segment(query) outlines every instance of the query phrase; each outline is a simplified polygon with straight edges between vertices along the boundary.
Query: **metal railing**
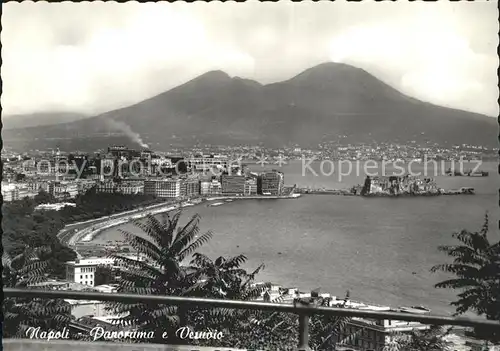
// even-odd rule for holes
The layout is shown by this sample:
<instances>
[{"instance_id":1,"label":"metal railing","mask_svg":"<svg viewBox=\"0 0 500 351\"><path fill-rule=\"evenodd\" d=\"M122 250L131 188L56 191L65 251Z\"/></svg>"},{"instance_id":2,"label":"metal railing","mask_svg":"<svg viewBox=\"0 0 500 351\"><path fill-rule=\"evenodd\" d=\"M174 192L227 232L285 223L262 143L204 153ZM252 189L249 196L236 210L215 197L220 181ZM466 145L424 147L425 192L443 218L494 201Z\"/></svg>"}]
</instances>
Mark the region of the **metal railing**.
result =
<instances>
[{"instance_id":1,"label":"metal railing","mask_svg":"<svg viewBox=\"0 0 500 351\"><path fill-rule=\"evenodd\" d=\"M299 351L309 350L309 316L316 314L334 316L356 317L374 319L408 321L419 322L424 324L471 327L484 327L492 331L500 331L500 322L482 319L461 318L442 316L422 315L400 312L363 310L347 308L316 306L306 302L289 304L232 300L226 300L169 296L158 296L131 294L67 291L56 291L33 289L26 289L4 288L4 297L45 298L53 299L57 298L77 300L93 300L128 303L140 301L147 303L171 305L187 307L216 308L224 308L281 312L299 315Z\"/></svg>"}]
</instances>

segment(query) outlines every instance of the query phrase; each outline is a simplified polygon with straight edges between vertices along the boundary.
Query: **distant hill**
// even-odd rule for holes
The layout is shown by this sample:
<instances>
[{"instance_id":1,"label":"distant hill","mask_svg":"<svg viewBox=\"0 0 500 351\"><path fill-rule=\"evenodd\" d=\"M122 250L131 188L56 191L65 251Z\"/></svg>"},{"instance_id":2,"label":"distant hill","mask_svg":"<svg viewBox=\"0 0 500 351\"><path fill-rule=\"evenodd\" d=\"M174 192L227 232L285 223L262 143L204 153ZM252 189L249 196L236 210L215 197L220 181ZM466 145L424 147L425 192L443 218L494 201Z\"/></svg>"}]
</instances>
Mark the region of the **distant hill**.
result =
<instances>
[{"instance_id":1,"label":"distant hill","mask_svg":"<svg viewBox=\"0 0 500 351\"><path fill-rule=\"evenodd\" d=\"M104 147L127 134L111 136L107 132L121 132L114 121L128 125L133 132L137 133L154 149L165 149L171 144L188 146L198 142L217 144L251 144L262 143L269 146L280 146L296 143L305 146L313 146L324 140L335 140L342 136L344 141L355 142L383 141L406 142L413 140L417 142L433 141L442 144L476 144L497 147L498 125L496 119L478 114L437 106L406 96L363 70L345 64L325 63L309 69L286 81L267 85L262 85L254 81L230 76L220 71L209 72L166 92L134 105L108 112L98 116L73 122L35 128L28 128L6 131L4 141L8 144L14 142L26 148L57 143L60 148L80 149Z\"/></svg>"},{"instance_id":2,"label":"distant hill","mask_svg":"<svg viewBox=\"0 0 500 351\"><path fill-rule=\"evenodd\" d=\"M16 115L12 115L2 116L3 129L16 129L30 127L42 126L62 123L71 122L90 117L85 115L76 113L66 112L45 112L43 113L22 114Z\"/></svg>"}]
</instances>

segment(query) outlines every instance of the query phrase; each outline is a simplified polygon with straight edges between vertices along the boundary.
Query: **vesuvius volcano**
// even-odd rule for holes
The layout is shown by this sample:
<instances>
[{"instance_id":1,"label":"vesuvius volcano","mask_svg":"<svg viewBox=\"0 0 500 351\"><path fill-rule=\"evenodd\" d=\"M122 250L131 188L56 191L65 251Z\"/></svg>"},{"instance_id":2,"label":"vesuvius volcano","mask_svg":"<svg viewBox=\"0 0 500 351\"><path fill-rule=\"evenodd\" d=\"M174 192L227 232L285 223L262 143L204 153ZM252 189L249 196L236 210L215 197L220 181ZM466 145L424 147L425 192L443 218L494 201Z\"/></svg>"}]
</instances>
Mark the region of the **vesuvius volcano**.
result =
<instances>
[{"instance_id":1,"label":"vesuvius volcano","mask_svg":"<svg viewBox=\"0 0 500 351\"><path fill-rule=\"evenodd\" d=\"M250 80L230 76L221 71L209 72L173 89L131 106L107 112L97 116L67 123L18 129L4 130L3 135L5 145L26 149L54 147L70 150L85 150L105 147L114 142L124 143L127 139L119 125L126 124L134 132L139 134L153 149L168 149L170 144L191 145L197 142L224 145L261 143L276 147L293 144L312 146L327 140L335 140L342 136L344 141L353 142L387 141L398 142L408 142L413 140L419 143L429 141L441 144L472 144L496 147L498 140L498 125L496 119L478 114L434 105L406 96L363 70L345 64L326 63L311 68L288 80L266 85Z\"/></svg>"}]
</instances>

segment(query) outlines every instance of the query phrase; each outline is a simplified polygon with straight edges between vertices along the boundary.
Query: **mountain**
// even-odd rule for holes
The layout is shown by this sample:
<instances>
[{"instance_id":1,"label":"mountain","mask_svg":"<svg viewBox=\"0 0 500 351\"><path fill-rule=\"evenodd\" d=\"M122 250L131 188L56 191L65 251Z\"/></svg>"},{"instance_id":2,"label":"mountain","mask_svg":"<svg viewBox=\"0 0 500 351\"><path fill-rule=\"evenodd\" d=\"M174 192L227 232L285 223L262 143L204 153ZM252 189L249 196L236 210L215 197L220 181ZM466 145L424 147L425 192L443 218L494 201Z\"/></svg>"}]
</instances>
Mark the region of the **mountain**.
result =
<instances>
[{"instance_id":1,"label":"mountain","mask_svg":"<svg viewBox=\"0 0 500 351\"><path fill-rule=\"evenodd\" d=\"M22 114L14 115L10 115L2 116L3 129L16 129L30 127L42 126L55 124L67 122L71 122L89 117L82 114L67 112L45 112L43 113Z\"/></svg>"},{"instance_id":2,"label":"mountain","mask_svg":"<svg viewBox=\"0 0 500 351\"><path fill-rule=\"evenodd\" d=\"M335 140L342 136L344 141L355 142L383 141L406 142L413 140L420 142L430 141L442 144L475 144L497 147L498 126L496 119L482 115L434 105L406 96L363 70L345 64L325 63L309 69L286 81L265 85L246 79L231 77L220 71L209 72L173 89L134 105L105 113L98 116L73 122L35 128L28 128L6 131L3 142L10 145L14 141L26 148L41 148L50 145L72 150L104 147L125 138L127 134L138 133L154 149L166 149L171 144L190 146L196 142L216 144L252 144L263 143L270 146L282 146L296 143L305 146L314 146L322 141Z\"/></svg>"}]
</instances>

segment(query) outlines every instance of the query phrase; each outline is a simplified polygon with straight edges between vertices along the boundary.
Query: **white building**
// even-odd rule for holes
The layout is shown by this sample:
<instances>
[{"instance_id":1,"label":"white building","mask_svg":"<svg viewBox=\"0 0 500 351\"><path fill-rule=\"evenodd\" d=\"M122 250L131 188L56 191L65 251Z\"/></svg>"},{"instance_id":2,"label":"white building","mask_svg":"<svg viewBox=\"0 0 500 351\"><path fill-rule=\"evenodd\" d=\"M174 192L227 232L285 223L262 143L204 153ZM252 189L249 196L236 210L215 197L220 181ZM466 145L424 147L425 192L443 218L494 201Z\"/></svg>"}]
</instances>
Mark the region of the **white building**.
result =
<instances>
[{"instance_id":1,"label":"white building","mask_svg":"<svg viewBox=\"0 0 500 351\"><path fill-rule=\"evenodd\" d=\"M149 179L144 181L144 195L151 195L156 197L171 198L177 198L181 196L181 183L180 179Z\"/></svg>"},{"instance_id":2,"label":"white building","mask_svg":"<svg viewBox=\"0 0 500 351\"><path fill-rule=\"evenodd\" d=\"M98 317L104 316L108 314L106 310L106 305L103 301L81 300L73 300L67 299L63 300L71 305L71 313L76 319L86 316L90 315Z\"/></svg>"},{"instance_id":3,"label":"white building","mask_svg":"<svg viewBox=\"0 0 500 351\"><path fill-rule=\"evenodd\" d=\"M87 285L94 286L95 280L95 273L97 265L105 265L110 266L114 265L114 259L110 258L91 258L87 259L66 262L66 279L69 281Z\"/></svg>"},{"instance_id":4,"label":"white building","mask_svg":"<svg viewBox=\"0 0 500 351\"><path fill-rule=\"evenodd\" d=\"M1 190L3 201L8 202L15 201L19 199L19 192L15 184L9 183L2 183Z\"/></svg>"}]
</instances>

